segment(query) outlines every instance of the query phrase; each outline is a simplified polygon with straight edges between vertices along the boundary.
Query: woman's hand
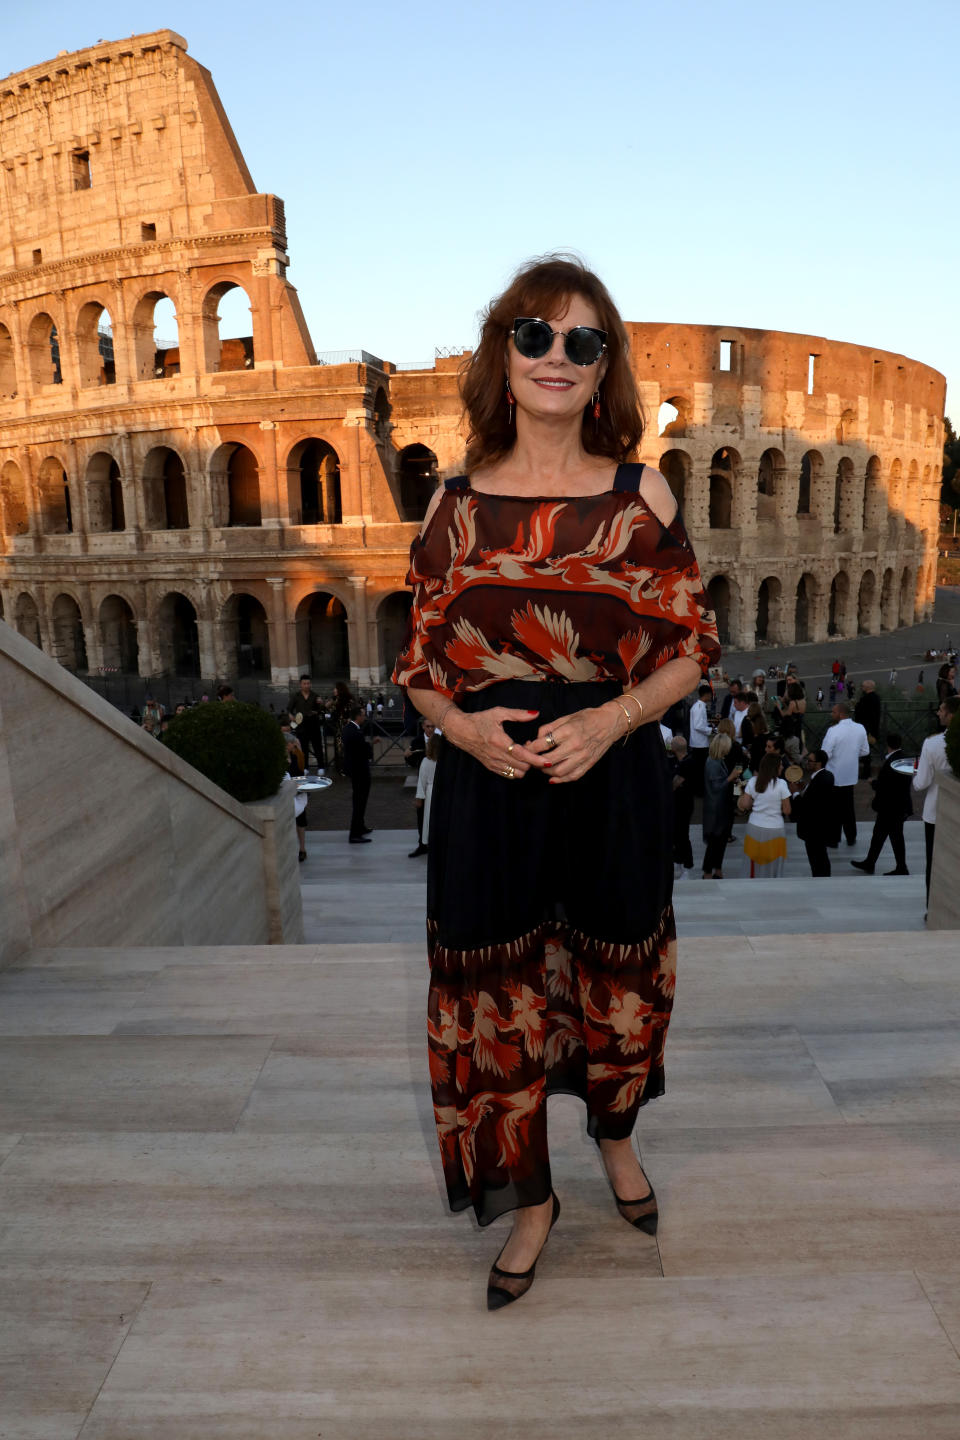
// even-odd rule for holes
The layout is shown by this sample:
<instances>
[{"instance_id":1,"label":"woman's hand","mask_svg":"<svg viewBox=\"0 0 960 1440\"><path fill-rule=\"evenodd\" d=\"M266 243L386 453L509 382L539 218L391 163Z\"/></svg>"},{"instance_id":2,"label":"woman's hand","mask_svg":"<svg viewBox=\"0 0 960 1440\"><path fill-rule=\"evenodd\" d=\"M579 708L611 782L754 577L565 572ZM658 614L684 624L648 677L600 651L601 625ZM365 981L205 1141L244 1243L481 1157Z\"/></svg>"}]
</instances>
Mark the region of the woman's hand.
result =
<instances>
[{"instance_id":1,"label":"woman's hand","mask_svg":"<svg viewBox=\"0 0 960 1440\"><path fill-rule=\"evenodd\" d=\"M536 739L529 743L528 750L544 756L551 783L563 783L579 779L594 765L616 740L626 734L626 718L621 705L609 702L601 706L572 713L541 726Z\"/></svg>"},{"instance_id":2,"label":"woman's hand","mask_svg":"<svg viewBox=\"0 0 960 1440\"><path fill-rule=\"evenodd\" d=\"M512 740L502 726L505 721L529 722L537 717L538 711L513 709L498 706L488 710L468 713L454 707L444 716L443 733L451 742L471 755L492 772L510 780L522 778L531 767L544 768L546 763L539 754Z\"/></svg>"}]
</instances>

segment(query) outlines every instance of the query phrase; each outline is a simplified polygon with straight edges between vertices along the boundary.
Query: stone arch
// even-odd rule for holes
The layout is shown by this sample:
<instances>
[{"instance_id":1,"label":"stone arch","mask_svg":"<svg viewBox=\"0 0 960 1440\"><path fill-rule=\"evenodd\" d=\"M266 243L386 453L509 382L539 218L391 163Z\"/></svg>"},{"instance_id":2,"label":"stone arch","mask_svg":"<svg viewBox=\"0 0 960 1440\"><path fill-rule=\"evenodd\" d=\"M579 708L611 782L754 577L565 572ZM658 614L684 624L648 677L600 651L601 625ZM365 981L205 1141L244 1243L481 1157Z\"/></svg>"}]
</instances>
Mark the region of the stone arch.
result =
<instances>
[{"instance_id":1,"label":"stone arch","mask_svg":"<svg viewBox=\"0 0 960 1440\"><path fill-rule=\"evenodd\" d=\"M880 610L880 630L891 630L896 628L898 619L898 592L893 568L887 568L884 572L881 585Z\"/></svg>"},{"instance_id":2,"label":"stone arch","mask_svg":"<svg viewBox=\"0 0 960 1440\"><path fill-rule=\"evenodd\" d=\"M772 447L765 450L759 460L757 480L757 509L758 519L776 519L778 500L783 496L786 468L786 460L781 450Z\"/></svg>"},{"instance_id":3,"label":"stone arch","mask_svg":"<svg viewBox=\"0 0 960 1440\"><path fill-rule=\"evenodd\" d=\"M693 407L689 396L681 391L665 397L659 408L658 415L658 435L664 438L685 438L690 424ZM676 413L672 416L664 410L668 406Z\"/></svg>"},{"instance_id":4,"label":"stone arch","mask_svg":"<svg viewBox=\"0 0 960 1440\"><path fill-rule=\"evenodd\" d=\"M259 527L262 523L258 457L245 444L229 442L220 446L211 458L210 475L215 524L228 527Z\"/></svg>"},{"instance_id":5,"label":"stone arch","mask_svg":"<svg viewBox=\"0 0 960 1440\"><path fill-rule=\"evenodd\" d=\"M916 582L909 566L905 566L901 576L899 594L898 620L900 626L909 626L914 624L916 596Z\"/></svg>"},{"instance_id":6,"label":"stone arch","mask_svg":"<svg viewBox=\"0 0 960 1440\"><path fill-rule=\"evenodd\" d=\"M813 637L815 626L815 611L819 589L815 576L809 572L803 572L797 584L795 598L795 616L794 637L795 643L804 643L810 641Z\"/></svg>"},{"instance_id":7,"label":"stone arch","mask_svg":"<svg viewBox=\"0 0 960 1440\"><path fill-rule=\"evenodd\" d=\"M29 513L26 484L20 467L13 461L7 461L0 471L0 503L2 503L2 530L8 536L22 535L29 533Z\"/></svg>"},{"instance_id":8,"label":"stone arch","mask_svg":"<svg viewBox=\"0 0 960 1440\"><path fill-rule=\"evenodd\" d=\"M857 434L857 417L854 409L846 408L842 413L837 425L837 443L842 446L850 444Z\"/></svg>"},{"instance_id":9,"label":"stone arch","mask_svg":"<svg viewBox=\"0 0 960 1440\"><path fill-rule=\"evenodd\" d=\"M197 678L201 674L198 619L196 608L190 599L180 591L172 591L163 596L156 610L156 645L162 673L178 677Z\"/></svg>"},{"instance_id":10,"label":"stone arch","mask_svg":"<svg viewBox=\"0 0 960 1440\"><path fill-rule=\"evenodd\" d=\"M190 524L186 474L182 458L171 446L156 446L147 453L142 468L145 527L151 530L175 530L188 529Z\"/></svg>"},{"instance_id":11,"label":"stone arch","mask_svg":"<svg viewBox=\"0 0 960 1440\"><path fill-rule=\"evenodd\" d=\"M234 665L234 673L239 677L269 678L271 671L269 632L267 613L263 604L256 596L244 591L237 591L229 597L222 608L220 618L223 653L231 657Z\"/></svg>"},{"instance_id":12,"label":"stone arch","mask_svg":"<svg viewBox=\"0 0 960 1440\"><path fill-rule=\"evenodd\" d=\"M299 498L299 505L293 504L292 509L299 514L299 523L304 525L327 524L339 524L342 520L340 461L336 450L327 442L316 437L307 437L294 446L286 460L290 495Z\"/></svg>"},{"instance_id":13,"label":"stone arch","mask_svg":"<svg viewBox=\"0 0 960 1440\"><path fill-rule=\"evenodd\" d=\"M18 390L15 356L11 333L5 324L0 323L0 398L7 399L17 396Z\"/></svg>"},{"instance_id":14,"label":"stone arch","mask_svg":"<svg viewBox=\"0 0 960 1440\"><path fill-rule=\"evenodd\" d=\"M122 479L118 462L110 453L100 451L91 456L86 469L87 527L90 533L121 532L126 528L125 508Z\"/></svg>"},{"instance_id":15,"label":"stone arch","mask_svg":"<svg viewBox=\"0 0 960 1440\"><path fill-rule=\"evenodd\" d=\"M27 331L27 348L30 377L34 387L39 388L62 383L60 342L56 325L50 314L43 311L33 316Z\"/></svg>"},{"instance_id":16,"label":"stone arch","mask_svg":"<svg viewBox=\"0 0 960 1440\"><path fill-rule=\"evenodd\" d=\"M398 471L402 517L405 521L416 522L422 521L437 486L438 478L437 455L426 446L415 442L403 448L398 455Z\"/></svg>"},{"instance_id":17,"label":"stone arch","mask_svg":"<svg viewBox=\"0 0 960 1440\"><path fill-rule=\"evenodd\" d=\"M114 384L116 379L112 321L109 311L98 301L90 301L81 308L77 322L79 381L82 387L94 387Z\"/></svg>"},{"instance_id":18,"label":"stone arch","mask_svg":"<svg viewBox=\"0 0 960 1440\"><path fill-rule=\"evenodd\" d=\"M712 578L707 587L707 593L710 607L715 615L721 645L730 645L738 619L738 605L739 593L735 583L726 574L718 573Z\"/></svg>"},{"instance_id":19,"label":"stone arch","mask_svg":"<svg viewBox=\"0 0 960 1440\"><path fill-rule=\"evenodd\" d=\"M392 428L391 418L392 408L385 388L380 384L375 393L373 409L375 438L378 444L386 443L389 439Z\"/></svg>"},{"instance_id":20,"label":"stone arch","mask_svg":"<svg viewBox=\"0 0 960 1440\"><path fill-rule=\"evenodd\" d=\"M405 640L413 597L409 591L397 591L385 596L380 602L377 612L377 622L381 668L385 679L390 677L397 657Z\"/></svg>"},{"instance_id":21,"label":"stone arch","mask_svg":"<svg viewBox=\"0 0 960 1440\"><path fill-rule=\"evenodd\" d=\"M769 576L763 579L758 589L756 625L756 643L783 644L782 586L780 579L775 576Z\"/></svg>"},{"instance_id":22,"label":"stone arch","mask_svg":"<svg viewBox=\"0 0 960 1440\"><path fill-rule=\"evenodd\" d=\"M175 302L167 292L160 290L150 290L141 297L134 308L132 326L134 339L136 374L138 380L164 379L180 373L179 327ZM162 330L171 332L163 335Z\"/></svg>"},{"instance_id":23,"label":"stone arch","mask_svg":"<svg viewBox=\"0 0 960 1440\"><path fill-rule=\"evenodd\" d=\"M223 279L211 286L203 297L201 312L205 369L209 372L236 371L255 368L254 318L249 294L243 285L234 280Z\"/></svg>"},{"instance_id":24,"label":"stone arch","mask_svg":"<svg viewBox=\"0 0 960 1440\"><path fill-rule=\"evenodd\" d=\"M733 522L733 504L740 464L740 455L730 447L722 447L714 453L710 463L709 476L709 525L711 529L730 529Z\"/></svg>"},{"instance_id":25,"label":"stone arch","mask_svg":"<svg viewBox=\"0 0 960 1440\"><path fill-rule=\"evenodd\" d=\"M823 456L817 450L807 450L802 457L798 482L797 515L817 513L817 501L821 487L823 470Z\"/></svg>"},{"instance_id":26,"label":"stone arch","mask_svg":"<svg viewBox=\"0 0 960 1440\"><path fill-rule=\"evenodd\" d=\"M868 634L873 632L873 615L876 599L876 578L874 572L868 568L862 575L858 592L857 629L857 634Z\"/></svg>"},{"instance_id":27,"label":"stone arch","mask_svg":"<svg viewBox=\"0 0 960 1440\"><path fill-rule=\"evenodd\" d=\"M842 530L851 499L854 476L853 460L849 457L841 457L837 466L834 483L833 512L833 532L838 535Z\"/></svg>"},{"instance_id":28,"label":"stone arch","mask_svg":"<svg viewBox=\"0 0 960 1440\"><path fill-rule=\"evenodd\" d=\"M851 591L849 577L845 570L839 570L831 582L827 631L830 637L848 634L852 627L849 612Z\"/></svg>"},{"instance_id":29,"label":"stone arch","mask_svg":"<svg viewBox=\"0 0 960 1440\"><path fill-rule=\"evenodd\" d=\"M64 667L76 673L89 670L83 623L80 607L74 596L64 592L55 597L51 610L53 655Z\"/></svg>"},{"instance_id":30,"label":"stone arch","mask_svg":"<svg viewBox=\"0 0 960 1440\"><path fill-rule=\"evenodd\" d=\"M100 603L98 615L103 669L132 675L138 673L139 652L136 621L132 607L126 599L116 594L110 594Z\"/></svg>"},{"instance_id":31,"label":"stone arch","mask_svg":"<svg viewBox=\"0 0 960 1440\"><path fill-rule=\"evenodd\" d=\"M685 450L672 448L662 452L658 462L658 466L676 500L679 512L683 514L689 489L689 485L692 474L692 461L690 456Z\"/></svg>"},{"instance_id":32,"label":"stone arch","mask_svg":"<svg viewBox=\"0 0 960 1440\"><path fill-rule=\"evenodd\" d=\"M38 648L42 648L39 619L39 610L33 595L26 591L19 594L15 603L14 614L14 627L20 635L31 642Z\"/></svg>"},{"instance_id":33,"label":"stone arch","mask_svg":"<svg viewBox=\"0 0 960 1440\"><path fill-rule=\"evenodd\" d=\"M302 599L295 613L299 669L305 673L310 673L314 680L331 681L349 679L349 646L346 609L342 601L330 591L316 590Z\"/></svg>"},{"instance_id":34,"label":"stone arch","mask_svg":"<svg viewBox=\"0 0 960 1440\"><path fill-rule=\"evenodd\" d=\"M876 527L882 523L882 511L885 497L883 491L881 462L878 456L872 455L868 460L865 468L862 519L862 529L867 530ZM896 464L899 471L899 460Z\"/></svg>"},{"instance_id":35,"label":"stone arch","mask_svg":"<svg viewBox=\"0 0 960 1440\"><path fill-rule=\"evenodd\" d=\"M41 532L45 534L65 534L73 532L73 506L68 476L60 459L55 456L47 456L40 465L38 475L38 497Z\"/></svg>"}]
</instances>

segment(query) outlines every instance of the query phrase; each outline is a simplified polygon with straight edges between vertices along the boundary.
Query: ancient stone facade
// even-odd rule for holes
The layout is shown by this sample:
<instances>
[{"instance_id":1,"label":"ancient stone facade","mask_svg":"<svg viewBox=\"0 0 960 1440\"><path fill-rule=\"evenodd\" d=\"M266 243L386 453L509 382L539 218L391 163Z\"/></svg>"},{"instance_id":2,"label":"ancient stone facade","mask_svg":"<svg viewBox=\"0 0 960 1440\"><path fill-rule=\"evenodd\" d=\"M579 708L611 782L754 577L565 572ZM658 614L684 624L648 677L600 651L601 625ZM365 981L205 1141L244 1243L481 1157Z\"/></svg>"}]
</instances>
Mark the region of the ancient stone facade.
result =
<instances>
[{"instance_id":1,"label":"ancient stone facade","mask_svg":"<svg viewBox=\"0 0 960 1440\"><path fill-rule=\"evenodd\" d=\"M170 30L58 57L0 82L0 603L2 616L73 670L216 677L262 675L281 685L300 671L372 685L386 676L410 605L403 588L409 545L437 480L463 465L456 357L410 371L368 355L316 356L287 271L283 202L256 192L209 76ZM631 324L632 354L649 423L641 458L662 468L681 501L724 632L732 643L789 642L889 628L931 613L944 394L943 376L901 356L813 337L712 327ZM250 300L250 334L221 338L221 305L237 289Z\"/></svg>"}]
</instances>

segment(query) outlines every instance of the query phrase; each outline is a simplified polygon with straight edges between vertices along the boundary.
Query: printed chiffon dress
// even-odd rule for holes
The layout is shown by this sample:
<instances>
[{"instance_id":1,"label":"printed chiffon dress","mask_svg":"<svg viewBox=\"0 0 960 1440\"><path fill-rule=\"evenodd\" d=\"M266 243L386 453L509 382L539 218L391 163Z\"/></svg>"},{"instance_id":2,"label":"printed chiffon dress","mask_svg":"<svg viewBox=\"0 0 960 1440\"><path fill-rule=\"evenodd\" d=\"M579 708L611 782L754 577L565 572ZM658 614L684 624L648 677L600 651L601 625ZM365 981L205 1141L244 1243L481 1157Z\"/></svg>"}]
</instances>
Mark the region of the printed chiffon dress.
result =
<instances>
[{"instance_id":1,"label":"printed chiffon dress","mask_svg":"<svg viewBox=\"0 0 960 1440\"><path fill-rule=\"evenodd\" d=\"M546 1130L546 1097L564 1091L585 1100L588 1132L596 1140L630 1136L639 1107L664 1092L664 1047L675 985L671 782L658 726L646 723L613 747L578 781L554 787L535 769L518 781L494 774L459 748L443 742L434 781L428 872L427 930L429 962L428 1047L434 1110L451 1209L473 1206L481 1226L514 1207L543 1203L552 1192ZM639 494L642 465L624 465L608 493L575 498L514 497L473 492L466 476L451 480L424 534L413 542L409 578L414 596L408 633L393 675L397 683L449 695L467 712L500 706L538 711L536 720L505 726L516 741L532 739L543 722L610 700L677 655L694 658L704 673L719 657L716 626L681 519L665 528Z\"/></svg>"}]
</instances>

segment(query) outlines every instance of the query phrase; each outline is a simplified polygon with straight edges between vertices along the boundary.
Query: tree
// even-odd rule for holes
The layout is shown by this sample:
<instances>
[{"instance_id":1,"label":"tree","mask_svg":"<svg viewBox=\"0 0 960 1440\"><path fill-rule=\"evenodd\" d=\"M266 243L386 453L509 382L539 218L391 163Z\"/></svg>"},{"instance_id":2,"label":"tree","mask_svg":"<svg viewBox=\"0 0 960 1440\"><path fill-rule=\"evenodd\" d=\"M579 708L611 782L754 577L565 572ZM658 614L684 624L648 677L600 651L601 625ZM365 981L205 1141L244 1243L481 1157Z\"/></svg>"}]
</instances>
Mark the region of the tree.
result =
<instances>
[{"instance_id":1,"label":"tree","mask_svg":"<svg viewBox=\"0 0 960 1440\"><path fill-rule=\"evenodd\" d=\"M942 474L941 503L952 509L960 509L960 441L949 418L944 417L944 453Z\"/></svg>"}]
</instances>

